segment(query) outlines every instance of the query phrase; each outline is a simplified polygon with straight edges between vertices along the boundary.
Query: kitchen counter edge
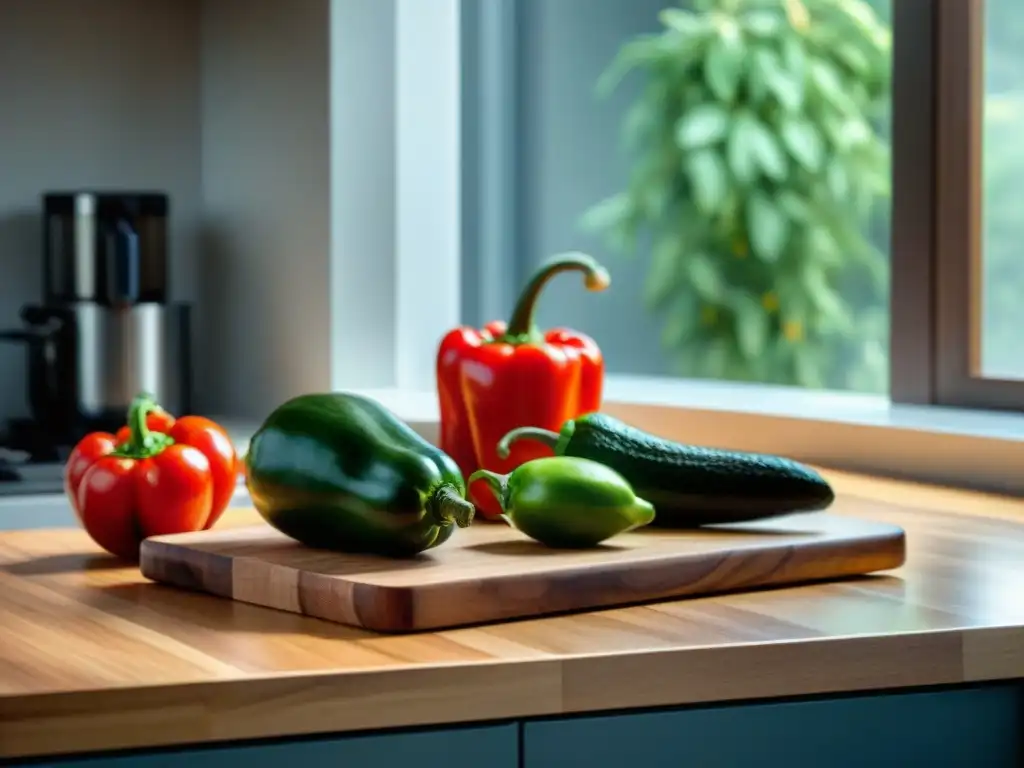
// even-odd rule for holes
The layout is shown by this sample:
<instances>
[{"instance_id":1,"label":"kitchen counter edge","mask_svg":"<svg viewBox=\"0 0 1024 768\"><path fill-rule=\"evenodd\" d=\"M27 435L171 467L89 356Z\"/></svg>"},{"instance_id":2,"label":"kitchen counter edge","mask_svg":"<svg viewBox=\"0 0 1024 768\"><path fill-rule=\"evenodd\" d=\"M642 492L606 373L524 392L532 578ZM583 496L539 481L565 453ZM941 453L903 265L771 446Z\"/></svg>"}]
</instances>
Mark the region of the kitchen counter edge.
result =
<instances>
[{"instance_id":1,"label":"kitchen counter edge","mask_svg":"<svg viewBox=\"0 0 1024 768\"><path fill-rule=\"evenodd\" d=\"M0 695L0 758L53 755L70 746L77 753L371 731L416 726L439 726L570 714L880 691L1024 678L1024 625L1005 626L664 649L558 657L406 666L402 668L275 675L205 682L7 696Z\"/></svg>"}]
</instances>

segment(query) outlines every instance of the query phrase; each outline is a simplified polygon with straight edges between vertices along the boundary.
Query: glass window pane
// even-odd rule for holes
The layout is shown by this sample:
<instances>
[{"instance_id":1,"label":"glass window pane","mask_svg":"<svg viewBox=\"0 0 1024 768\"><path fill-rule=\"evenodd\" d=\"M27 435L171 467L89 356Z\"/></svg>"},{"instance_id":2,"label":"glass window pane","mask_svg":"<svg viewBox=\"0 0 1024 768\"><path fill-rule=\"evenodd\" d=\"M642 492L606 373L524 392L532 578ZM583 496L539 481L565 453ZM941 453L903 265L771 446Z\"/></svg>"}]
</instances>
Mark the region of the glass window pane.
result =
<instances>
[{"instance_id":1,"label":"glass window pane","mask_svg":"<svg viewBox=\"0 0 1024 768\"><path fill-rule=\"evenodd\" d=\"M1021 340L1024 336L1024 220L1020 195L1024 187L1024 12L1024 5L1017 0L986 0L985 15L983 131L982 320L982 372L986 377L1024 379L1024 357Z\"/></svg>"},{"instance_id":2,"label":"glass window pane","mask_svg":"<svg viewBox=\"0 0 1024 768\"><path fill-rule=\"evenodd\" d=\"M513 294L538 262L562 250L582 250L597 256L612 273L612 288L602 294L585 293L577 281L565 277L551 284L537 314L543 326L570 326L592 335L604 349L609 373L701 377L876 392L887 390L890 185L889 126L891 67L890 0L592 0L523 0L519 136L523 247ZM632 64L616 84L616 70Z\"/></svg>"}]
</instances>

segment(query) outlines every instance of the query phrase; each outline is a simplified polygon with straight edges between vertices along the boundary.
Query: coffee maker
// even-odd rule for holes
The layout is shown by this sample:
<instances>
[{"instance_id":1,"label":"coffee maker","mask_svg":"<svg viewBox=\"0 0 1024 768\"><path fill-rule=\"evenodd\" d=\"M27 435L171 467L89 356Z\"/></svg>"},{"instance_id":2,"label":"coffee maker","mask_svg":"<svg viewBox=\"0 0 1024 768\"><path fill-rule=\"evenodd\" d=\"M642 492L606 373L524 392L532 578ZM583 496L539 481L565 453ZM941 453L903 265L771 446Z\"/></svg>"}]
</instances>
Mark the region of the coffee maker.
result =
<instances>
[{"instance_id":1,"label":"coffee maker","mask_svg":"<svg viewBox=\"0 0 1024 768\"><path fill-rule=\"evenodd\" d=\"M58 461L87 431L114 431L124 423L130 402L139 392L149 392L171 413L183 413L191 409L191 309L189 304L171 301L168 276L168 248L169 198L160 192L50 192L42 195L42 302L25 305L20 312L22 327L0 332L0 340L25 344L28 366L28 400L31 417L9 423L5 447L27 452L39 461Z\"/></svg>"}]
</instances>

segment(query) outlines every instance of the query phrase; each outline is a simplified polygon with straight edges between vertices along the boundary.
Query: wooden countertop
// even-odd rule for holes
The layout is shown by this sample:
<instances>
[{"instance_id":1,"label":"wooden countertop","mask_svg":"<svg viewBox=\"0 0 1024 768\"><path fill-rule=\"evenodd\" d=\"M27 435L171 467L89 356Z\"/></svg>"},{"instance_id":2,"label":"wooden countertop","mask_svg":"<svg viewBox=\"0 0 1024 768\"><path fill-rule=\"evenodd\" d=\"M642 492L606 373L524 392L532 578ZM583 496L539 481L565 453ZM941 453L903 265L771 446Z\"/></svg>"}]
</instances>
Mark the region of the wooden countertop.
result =
<instances>
[{"instance_id":1,"label":"wooden countertop","mask_svg":"<svg viewBox=\"0 0 1024 768\"><path fill-rule=\"evenodd\" d=\"M908 531L908 562L900 571L852 581L707 598L418 635L379 636L320 621L150 584L134 569L115 566L77 530L18 531L0 534L0 758L8 757L534 716L587 711L1019 678L1024 671L1024 501L826 472L840 493L834 511L898 524ZM224 521L229 525L252 524L253 513L236 511Z\"/></svg>"}]
</instances>

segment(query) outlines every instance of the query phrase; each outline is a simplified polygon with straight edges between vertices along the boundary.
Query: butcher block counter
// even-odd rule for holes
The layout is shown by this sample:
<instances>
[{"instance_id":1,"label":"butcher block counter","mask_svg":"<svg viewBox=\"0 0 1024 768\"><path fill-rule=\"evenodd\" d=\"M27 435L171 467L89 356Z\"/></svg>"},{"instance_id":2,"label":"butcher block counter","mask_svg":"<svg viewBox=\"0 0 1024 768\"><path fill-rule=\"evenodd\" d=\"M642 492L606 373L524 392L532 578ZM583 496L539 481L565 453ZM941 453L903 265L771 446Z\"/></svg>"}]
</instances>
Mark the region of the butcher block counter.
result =
<instances>
[{"instance_id":1,"label":"butcher block counter","mask_svg":"<svg viewBox=\"0 0 1024 768\"><path fill-rule=\"evenodd\" d=\"M897 571L845 581L694 599L421 634L379 635L314 619L153 584L103 555L76 529L0 532L0 759L49 756L50 764L73 764L82 755L106 755L105 765L170 765L175 754L191 764L217 741L251 760L327 762L461 766L668 765L769 765L773 749L787 765L884 765L900 756L934 765L1013 765L1020 757L1021 691L1016 682L1024 676L1024 501L827 472L838 493L834 512L898 525L907 532L907 563ZM231 511L221 525L242 527L258 521L253 511ZM830 750L830 760L814 760L815 744ZM114 751L163 748L159 763L148 753ZM927 763L929 750L946 761Z\"/></svg>"}]
</instances>

